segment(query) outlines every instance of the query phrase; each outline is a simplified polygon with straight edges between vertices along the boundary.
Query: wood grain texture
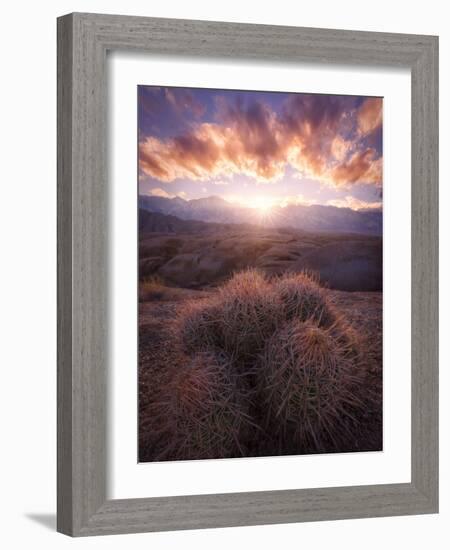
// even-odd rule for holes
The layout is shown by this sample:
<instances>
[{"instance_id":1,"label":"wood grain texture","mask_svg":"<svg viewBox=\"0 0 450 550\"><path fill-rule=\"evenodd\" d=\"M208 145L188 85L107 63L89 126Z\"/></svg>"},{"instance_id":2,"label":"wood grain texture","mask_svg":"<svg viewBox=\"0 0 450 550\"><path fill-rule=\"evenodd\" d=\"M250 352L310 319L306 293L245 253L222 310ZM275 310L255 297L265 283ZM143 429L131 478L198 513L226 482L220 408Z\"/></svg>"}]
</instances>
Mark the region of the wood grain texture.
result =
<instances>
[{"instance_id":1,"label":"wood grain texture","mask_svg":"<svg viewBox=\"0 0 450 550\"><path fill-rule=\"evenodd\" d=\"M412 67L412 169L412 314L411 318L412 362L412 479L416 488L431 499L437 510L438 504L438 311L439 306L438 291L438 130L438 43L436 39L422 53Z\"/></svg>"},{"instance_id":2,"label":"wood grain texture","mask_svg":"<svg viewBox=\"0 0 450 550\"><path fill-rule=\"evenodd\" d=\"M323 520L437 512L438 507L438 283L438 41L436 37L332 30L86 14L71 14L58 19L58 530L74 536ZM106 171L106 51L129 49L156 54L227 57L233 59L271 60L295 63L302 62L376 65L410 67L412 77L412 483L401 484L122 500L106 500L107 458L106 454L108 343L108 211L109 195Z\"/></svg>"},{"instance_id":3,"label":"wood grain texture","mask_svg":"<svg viewBox=\"0 0 450 550\"><path fill-rule=\"evenodd\" d=\"M58 323L57 328L57 390L58 394L57 417L58 442L57 449L57 530L71 533L73 492L72 475L72 386L71 382L72 370L72 293L71 289L72 271L72 233L71 229L72 209L72 180L71 176L72 162L72 64L70 55L72 51L72 24L71 17L58 20L58 48L57 71L58 93L58 130L57 175L58 179L57 192L58 216L57 225L57 275L58 279L57 306Z\"/></svg>"}]
</instances>

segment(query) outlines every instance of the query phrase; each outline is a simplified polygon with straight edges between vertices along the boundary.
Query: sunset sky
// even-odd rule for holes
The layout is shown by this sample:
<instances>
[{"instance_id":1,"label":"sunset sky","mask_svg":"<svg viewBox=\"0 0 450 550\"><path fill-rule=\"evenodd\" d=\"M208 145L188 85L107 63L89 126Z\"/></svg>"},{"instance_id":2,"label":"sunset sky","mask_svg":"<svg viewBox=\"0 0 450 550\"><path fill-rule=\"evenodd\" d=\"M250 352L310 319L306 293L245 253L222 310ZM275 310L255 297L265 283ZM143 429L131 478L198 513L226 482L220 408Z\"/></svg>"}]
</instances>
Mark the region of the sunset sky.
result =
<instances>
[{"instance_id":1,"label":"sunset sky","mask_svg":"<svg viewBox=\"0 0 450 550\"><path fill-rule=\"evenodd\" d=\"M344 206L356 209L381 208L382 184L382 99L353 96L259 92L138 86L139 165L139 194L191 199L215 195L246 206L285 205L291 203Z\"/></svg>"}]
</instances>

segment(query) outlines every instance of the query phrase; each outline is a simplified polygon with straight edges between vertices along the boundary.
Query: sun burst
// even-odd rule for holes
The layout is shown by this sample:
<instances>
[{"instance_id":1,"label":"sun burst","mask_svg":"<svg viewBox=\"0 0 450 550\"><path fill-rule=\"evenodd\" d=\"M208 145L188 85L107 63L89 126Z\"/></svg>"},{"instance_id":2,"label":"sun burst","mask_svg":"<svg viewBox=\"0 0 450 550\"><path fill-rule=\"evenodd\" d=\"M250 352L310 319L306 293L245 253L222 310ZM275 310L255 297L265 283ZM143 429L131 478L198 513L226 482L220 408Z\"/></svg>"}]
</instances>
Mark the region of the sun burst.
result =
<instances>
[{"instance_id":1,"label":"sun burst","mask_svg":"<svg viewBox=\"0 0 450 550\"><path fill-rule=\"evenodd\" d=\"M274 201L272 198L265 196L256 196L252 201L251 206L254 208L258 209L261 213L262 214L267 214L271 211L274 206Z\"/></svg>"}]
</instances>

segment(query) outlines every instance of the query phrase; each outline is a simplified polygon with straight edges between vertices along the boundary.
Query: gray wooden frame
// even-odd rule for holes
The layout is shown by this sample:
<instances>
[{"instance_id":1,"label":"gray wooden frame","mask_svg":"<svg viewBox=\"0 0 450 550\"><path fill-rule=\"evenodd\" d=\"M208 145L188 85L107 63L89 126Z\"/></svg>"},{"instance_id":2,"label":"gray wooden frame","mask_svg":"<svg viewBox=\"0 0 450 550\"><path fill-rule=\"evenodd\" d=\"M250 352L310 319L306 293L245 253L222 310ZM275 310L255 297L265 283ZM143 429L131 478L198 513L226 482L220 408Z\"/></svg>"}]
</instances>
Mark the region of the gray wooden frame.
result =
<instances>
[{"instance_id":1,"label":"gray wooden frame","mask_svg":"<svg viewBox=\"0 0 450 550\"><path fill-rule=\"evenodd\" d=\"M438 37L348 31L75 13L58 18L58 484L57 527L59 531L74 536L295 522L396 515L433 513L438 511L438 58ZM412 74L412 440L412 481L398 484L119 500L106 500L106 395L108 324L107 282L108 218L108 191L106 167L106 51L125 49L158 54L225 57L282 61L356 64L409 67Z\"/></svg>"}]
</instances>

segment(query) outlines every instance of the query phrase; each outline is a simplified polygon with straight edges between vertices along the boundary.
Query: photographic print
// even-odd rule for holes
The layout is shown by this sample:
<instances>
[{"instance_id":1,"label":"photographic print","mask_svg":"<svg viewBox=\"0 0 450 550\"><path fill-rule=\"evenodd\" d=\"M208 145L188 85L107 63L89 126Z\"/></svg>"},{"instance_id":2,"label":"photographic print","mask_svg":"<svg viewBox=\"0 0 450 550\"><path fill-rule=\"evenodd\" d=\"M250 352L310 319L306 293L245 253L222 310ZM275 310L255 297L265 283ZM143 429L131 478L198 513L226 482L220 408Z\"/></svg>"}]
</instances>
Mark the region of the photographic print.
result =
<instances>
[{"instance_id":1,"label":"photographic print","mask_svg":"<svg viewBox=\"0 0 450 550\"><path fill-rule=\"evenodd\" d=\"M382 269L383 101L381 97L143 86L138 89L139 331L139 425L138 457L140 462L376 451L382 451Z\"/></svg>"}]
</instances>

